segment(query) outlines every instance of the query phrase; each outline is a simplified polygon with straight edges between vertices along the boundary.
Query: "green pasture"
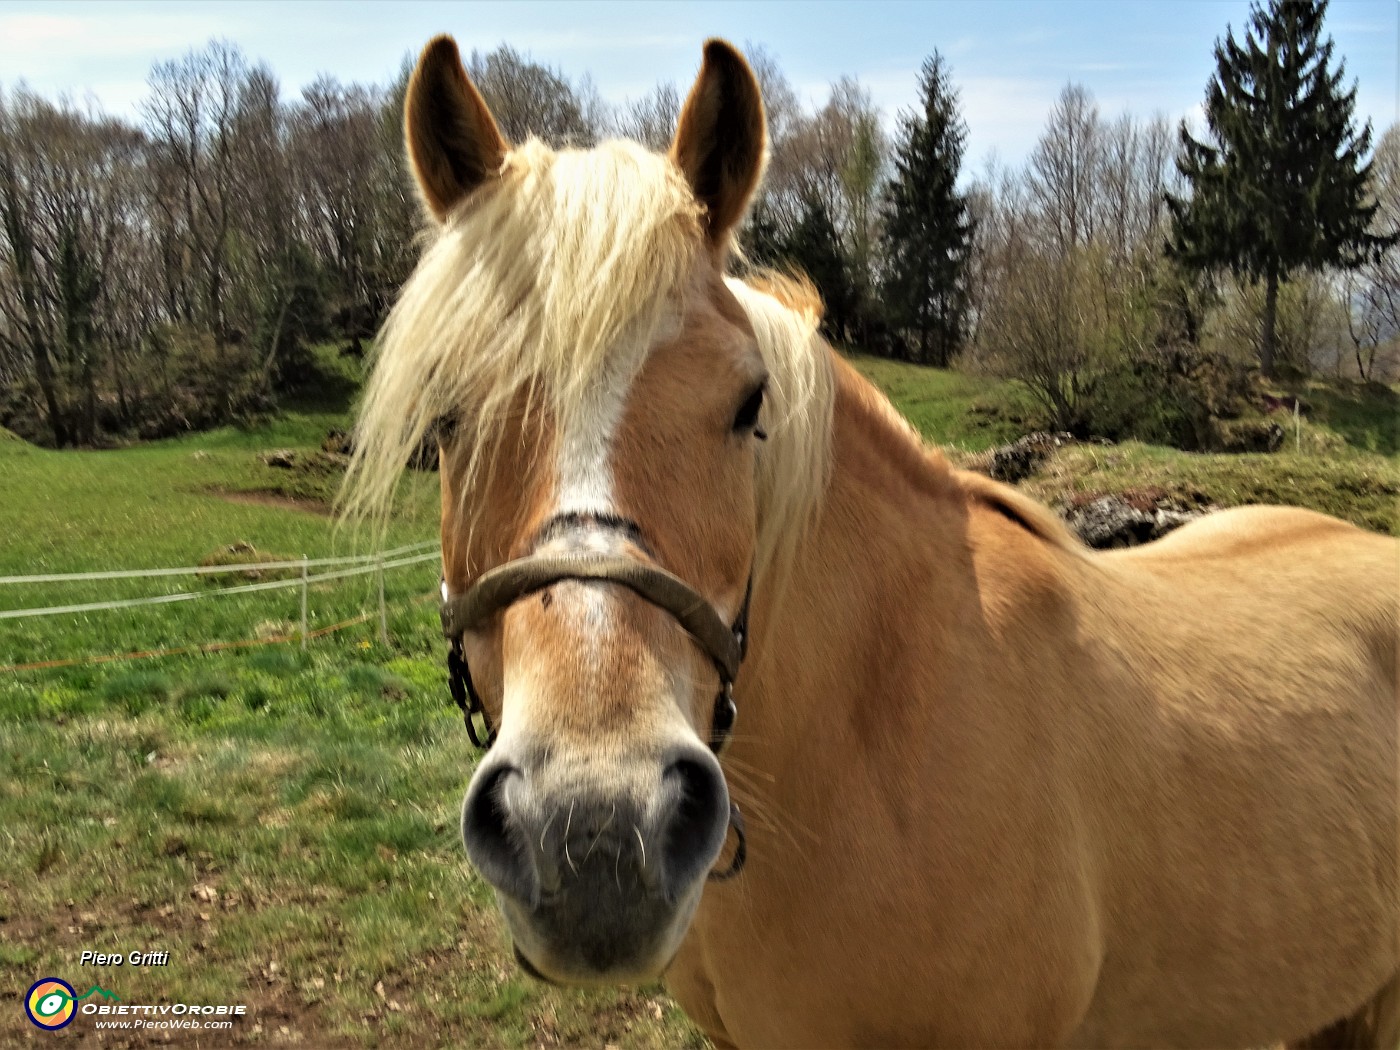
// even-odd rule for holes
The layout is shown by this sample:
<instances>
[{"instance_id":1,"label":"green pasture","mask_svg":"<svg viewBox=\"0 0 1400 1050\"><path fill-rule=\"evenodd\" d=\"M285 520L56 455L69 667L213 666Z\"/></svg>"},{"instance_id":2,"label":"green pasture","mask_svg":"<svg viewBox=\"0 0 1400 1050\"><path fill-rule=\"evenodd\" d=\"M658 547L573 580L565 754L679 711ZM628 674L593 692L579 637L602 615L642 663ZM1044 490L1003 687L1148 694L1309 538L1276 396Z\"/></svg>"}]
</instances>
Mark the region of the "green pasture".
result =
<instances>
[{"instance_id":1,"label":"green pasture","mask_svg":"<svg viewBox=\"0 0 1400 1050\"><path fill-rule=\"evenodd\" d=\"M26 671L0 670L0 1001L0 1045L38 1045L18 1003L30 983L52 974L84 989L96 982L130 1002L246 1002L250 1014L229 1036L202 1036L199 1045L701 1047L705 1042L658 987L584 993L545 988L517 972L486 888L464 863L457 810L476 758L444 686L432 596L437 574L432 562L387 574L390 645L379 642L377 617L301 646L296 642ZM241 544L269 557L327 556L375 550L370 538L337 528L323 511L339 474L314 456L329 428L345 426L353 384L346 381L264 423L115 451L58 453L0 439L0 575L189 565ZM1275 456L1193 456L1138 444L1066 448L1025 485L1051 502L1085 493L1156 484L1198 502L1300 501L1393 532L1400 484L1392 391L1329 385L1307 393L1315 413ZM299 625L299 592L293 589L123 610L0 622L0 666L283 636ZM1016 436L1034 424L1024 393L995 381L859 358L856 365L889 390L926 436L962 456ZM0 609L99 601L196 589L218 592L218 582L175 579L0 586ZM308 611L313 631L376 609L373 575L313 586ZM434 537L437 479L428 473L410 478L385 543L389 547ZM159 969L78 967L83 951L170 951L170 965ZM160 1032L105 1032L104 1047L166 1043ZM306 469L268 468L259 456L279 447L295 449ZM68 1035L97 1046L89 1021L79 1018Z\"/></svg>"},{"instance_id":2,"label":"green pasture","mask_svg":"<svg viewBox=\"0 0 1400 1050\"><path fill-rule=\"evenodd\" d=\"M379 642L375 575L312 585L307 606L311 631L369 612L371 620L301 646L296 642L0 674L0 1000L0 1045L26 1045L36 1035L17 1005L31 983L48 975L113 990L127 1002L246 1002L250 1014L229 1034L203 1034L199 1045L241 1044L662 1047L699 1045L701 1040L659 988L589 993L545 989L516 970L487 889L466 866L457 829L460 801L476 759L445 686L434 603L438 569L430 562L385 573L390 647ZM328 430L348 422L349 391L293 405L275 420L116 451L54 452L0 439L0 575L74 572L367 553L378 549L376 538L338 527L325 511L340 479L315 456ZM0 586L0 609L83 603L200 590L213 595L194 602L0 622L0 667L295 634L300 622L299 588L233 596L216 593L252 580L242 575ZM383 546L436 538L436 476L411 475ZM127 952L170 951L164 969L78 967L81 951ZM104 1046L162 1044L162 1032L104 1032ZM292 448L308 469L268 468L264 451ZM69 1031L92 1043L97 1032L81 1017ZM257 555L220 553L250 545Z\"/></svg>"},{"instance_id":3,"label":"green pasture","mask_svg":"<svg viewBox=\"0 0 1400 1050\"><path fill-rule=\"evenodd\" d=\"M876 357L855 356L850 359L859 371L883 390L927 441L954 451L975 452L1011 441L1035 428L1035 410L1029 395L1015 384L956 371L920 367Z\"/></svg>"},{"instance_id":4,"label":"green pasture","mask_svg":"<svg viewBox=\"0 0 1400 1050\"><path fill-rule=\"evenodd\" d=\"M1157 488L1185 506L1233 506L1258 503L1302 505L1378 531L1400 534L1400 393L1381 384L1309 379L1278 390L1301 397L1310 411L1296 421L1285 411L1270 416L1286 431L1283 447L1274 454L1194 454L1138 442L1072 445L1056 452L1021 488L1052 506L1099 494ZM929 442L942 446L958 464L974 453L1013 439L1036 427L1036 409L1019 384L856 356L854 364L889 395Z\"/></svg>"},{"instance_id":5,"label":"green pasture","mask_svg":"<svg viewBox=\"0 0 1400 1050\"><path fill-rule=\"evenodd\" d=\"M372 553L378 544L351 529L337 528L326 512L340 475L319 447L329 429L346 423L345 404L332 411L320 405L299 406L256 429L231 428L114 451L50 451L7 439L0 446L0 575L31 575L200 565L210 560L274 560ZM0 620L0 666L99 653L243 639L260 626L265 635L300 625L300 592L284 590L48 619ZM137 598L193 590L210 591L274 578L266 574L0 585L0 608L42 607ZM436 537L436 479L412 475L383 546L393 547ZM312 631L354 615L377 588L373 575L313 587L307 609ZM430 590L437 573L430 563L386 574L386 589L395 603ZM281 448L297 448L305 462L291 470L266 467L260 455ZM256 554L230 556L230 547Z\"/></svg>"}]
</instances>

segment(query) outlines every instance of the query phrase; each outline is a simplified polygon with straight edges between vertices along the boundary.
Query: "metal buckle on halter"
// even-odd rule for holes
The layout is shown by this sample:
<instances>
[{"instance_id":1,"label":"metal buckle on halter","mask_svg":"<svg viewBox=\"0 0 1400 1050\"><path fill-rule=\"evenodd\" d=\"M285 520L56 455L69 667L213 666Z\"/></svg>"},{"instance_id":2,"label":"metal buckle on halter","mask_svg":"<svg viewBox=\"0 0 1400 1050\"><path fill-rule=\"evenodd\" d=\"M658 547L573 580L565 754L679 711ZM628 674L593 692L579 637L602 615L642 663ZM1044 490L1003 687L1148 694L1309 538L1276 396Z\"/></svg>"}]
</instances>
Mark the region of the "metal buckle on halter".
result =
<instances>
[{"instance_id":1,"label":"metal buckle on halter","mask_svg":"<svg viewBox=\"0 0 1400 1050\"><path fill-rule=\"evenodd\" d=\"M709 745L712 751L717 754L721 751L732 729L737 717L737 707L733 695L733 682L726 679L716 699L713 715Z\"/></svg>"}]
</instances>

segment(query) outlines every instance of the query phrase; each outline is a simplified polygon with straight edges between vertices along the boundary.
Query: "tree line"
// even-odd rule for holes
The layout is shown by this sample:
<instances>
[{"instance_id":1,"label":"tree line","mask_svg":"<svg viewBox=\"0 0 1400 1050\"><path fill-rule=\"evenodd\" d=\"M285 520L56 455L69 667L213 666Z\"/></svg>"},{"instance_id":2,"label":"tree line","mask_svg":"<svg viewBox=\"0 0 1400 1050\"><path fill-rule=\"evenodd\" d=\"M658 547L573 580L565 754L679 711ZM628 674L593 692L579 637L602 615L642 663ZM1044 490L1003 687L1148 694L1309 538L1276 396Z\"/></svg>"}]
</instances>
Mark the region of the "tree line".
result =
<instances>
[{"instance_id":1,"label":"tree line","mask_svg":"<svg viewBox=\"0 0 1400 1050\"><path fill-rule=\"evenodd\" d=\"M837 80L820 106L804 106L767 50L747 49L767 105L770 140L768 176L740 237L748 262L804 271L825 300L827 334L840 346L923 364L977 367L1021 379L1057 428L1202 443L1201 418L1220 413L1255 360L1268 372L1346 365L1363 379L1388 373L1400 324L1400 261L1390 232L1400 228L1400 133L1391 127L1370 159L1370 128L1355 129L1350 95L1320 33L1325 2L1273 4L1255 8L1245 40L1222 39L1207 101L1208 133L1199 141L1164 118L1103 117L1089 91L1071 82L1060 94L1025 165L964 171L967 134L951 69L936 51L919 72L919 103L889 133L867 90L851 77ZM408 69L388 85L345 84L325 75L287 102L273 73L224 41L153 67L138 121L17 88L0 93L0 424L58 447L209 426L265 410L312 375L311 345L335 341L350 355L363 353L414 261L420 219L403 158L399 117ZM509 139L584 146L616 134L664 149L674 129L682 94L672 82L620 107L608 106L593 87L505 46L469 57L469 69ZM1268 147L1266 127L1294 129L1270 170L1283 174L1242 203L1215 191L1245 183ZM1313 206L1310 239L1296 232Z\"/></svg>"},{"instance_id":2,"label":"tree line","mask_svg":"<svg viewBox=\"0 0 1400 1050\"><path fill-rule=\"evenodd\" d=\"M0 97L0 421L58 446L94 443L111 434L155 435L227 421L271 405L275 393L295 385L308 366L307 345L338 337L357 349L372 334L412 262L416 209L402 171L394 90L319 79L288 105L273 74L224 41L152 68L139 124L17 88Z\"/></svg>"}]
</instances>

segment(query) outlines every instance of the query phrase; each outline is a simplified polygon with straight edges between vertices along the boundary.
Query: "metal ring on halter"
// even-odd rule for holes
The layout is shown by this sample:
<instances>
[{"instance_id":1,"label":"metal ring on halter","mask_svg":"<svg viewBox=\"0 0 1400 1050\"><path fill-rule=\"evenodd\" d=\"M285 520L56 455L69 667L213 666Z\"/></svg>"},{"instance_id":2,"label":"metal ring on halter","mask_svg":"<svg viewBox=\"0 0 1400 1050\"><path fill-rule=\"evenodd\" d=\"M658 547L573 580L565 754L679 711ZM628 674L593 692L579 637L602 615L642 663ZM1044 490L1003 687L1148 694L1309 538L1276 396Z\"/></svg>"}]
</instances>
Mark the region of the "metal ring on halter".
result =
<instances>
[{"instance_id":1,"label":"metal ring on halter","mask_svg":"<svg viewBox=\"0 0 1400 1050\"><path fill-rule=\"evenodd\" d=\"M474 686L459 638L450 644L447 660L450 692L463 714L466 729L473 744L481 750L489 749L495 740L496 734L491 724L483 703ZM481 715L484 739L478 734L473 715Z\"/></svg>"},{"instance_id":2,"label":"metal ring on halter","mask_svg":"<svg viewBox=\"0 0 1400 1050\"><path fill-rule=\"evenodd\" d=\"M722 871L716 870L709 872L708 879L712 881L726 881L737 875L745 865L747 854L747 845L744 820L737 804L731 800L730 805L730 825L735 831L737 838L736 850L729 866Z\"/></svg>"}]
</instances>

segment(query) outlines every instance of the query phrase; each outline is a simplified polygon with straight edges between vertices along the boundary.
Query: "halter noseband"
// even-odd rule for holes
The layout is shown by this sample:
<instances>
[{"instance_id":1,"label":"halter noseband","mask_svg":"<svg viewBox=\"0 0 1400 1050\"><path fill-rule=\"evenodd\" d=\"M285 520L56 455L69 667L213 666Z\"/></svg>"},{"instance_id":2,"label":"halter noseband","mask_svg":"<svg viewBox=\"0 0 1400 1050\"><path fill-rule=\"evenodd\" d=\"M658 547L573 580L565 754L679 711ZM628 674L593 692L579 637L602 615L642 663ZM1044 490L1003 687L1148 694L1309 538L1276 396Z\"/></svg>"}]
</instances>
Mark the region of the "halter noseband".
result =
<instances>
[{"instance_id":1,"label":"halter noseband","mask_svg":"<svg viewBox=\"0 0 1400 1050\"><path fill-rule=\"evenodd\" d=\"M736 620L728 626L709 602L678 577L658 567L649 566L633 558L592 553L533 555L508 562L482 575L470 589L455 598L444 595L440 610L443 632L450 644L448 656L449 686L454 699L461 710L473 745L488 750L497 735L473 682L462 644L463 632L482 627L490 617L524 597L563 580L599 580L624 585L671 615L712 659L721 683L714 706L709 746L718 755L732 729L737 712L732 687L747 649L749 611L752 593L752 574ZM711 879L722 880L736 875L746 860L746 839L742 815L731 799L730 822L739 838L733 861L725 871L711 874ZM479 737L473 715L480 715L485 737Z\"/></svg>"}]
</instances>

